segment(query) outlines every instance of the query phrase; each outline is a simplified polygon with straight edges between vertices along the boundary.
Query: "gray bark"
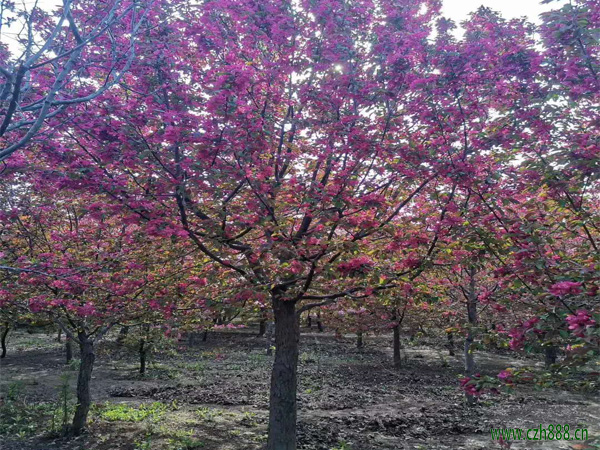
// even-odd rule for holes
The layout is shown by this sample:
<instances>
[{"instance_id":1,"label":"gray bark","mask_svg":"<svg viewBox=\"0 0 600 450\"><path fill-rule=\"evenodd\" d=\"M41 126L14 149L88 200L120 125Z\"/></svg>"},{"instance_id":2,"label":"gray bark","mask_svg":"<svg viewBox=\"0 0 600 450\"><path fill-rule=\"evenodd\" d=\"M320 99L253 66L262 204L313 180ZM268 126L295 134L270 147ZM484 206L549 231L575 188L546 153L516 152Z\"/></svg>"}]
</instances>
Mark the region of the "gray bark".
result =
<instances>
[{"instance_id":1,"label":"gray bark","mask_svg":"<svg viewBox=\"0 0 600 450\"><path fill-rule=\"evenodd\" d=\"M276 350L271 379L269 420L267 450L296 450L296 431L297 409L296 401L297 389L297 375L299 344L299 319L296 313L294 302L274 298L273 303L275 322L275 340Z\"/></svg>"},{"instance_id":2,"label":"gray bark","mask_svg":"<svg viewBox=\"0 0 600 450\"><path fill-rule=\"evenodd\" d=\"M77 405L72 424L72 431L74 435L80 435L87 425L87 419L91 403L91 395L90 384L95 358L94 347L94 343L85 333L79 333L78 337L79 341L81 356L77 385Z\"/></svg>"}]
</instances>

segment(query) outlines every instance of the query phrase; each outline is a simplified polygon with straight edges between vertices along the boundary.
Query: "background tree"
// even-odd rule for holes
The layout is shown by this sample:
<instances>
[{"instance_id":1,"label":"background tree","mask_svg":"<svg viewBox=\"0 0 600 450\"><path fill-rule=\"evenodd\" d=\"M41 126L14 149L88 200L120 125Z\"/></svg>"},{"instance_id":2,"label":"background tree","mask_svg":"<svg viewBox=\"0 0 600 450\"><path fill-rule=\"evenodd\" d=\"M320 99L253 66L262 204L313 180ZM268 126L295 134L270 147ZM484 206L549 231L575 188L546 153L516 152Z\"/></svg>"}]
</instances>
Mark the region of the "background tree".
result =
<instances>
[{"instance_id":1,"label":"background tree","mask_svg":"<svg viewBox=\"0 0 600 450\"><path fill-rule=\"evenodd\" d=\"M115 324L148 316L154 311L163 315L175 307L171 301L174 285L169 283L169 277L190 269L181 257L162 241L149 239L137 225L123 224L123 217L88 196L76 200L70 192L39 180L30 180L34 183L4 183L10 192L4 192L0 225L1 229L5 277L3 281L3 305L27 313L49 318L61 327L68 338L80 348L80 363L77 387L77 404L71 431L77 435L85 428L91 403L90 382L95 359L95 345Z\"/></svg>"}]
</instances>

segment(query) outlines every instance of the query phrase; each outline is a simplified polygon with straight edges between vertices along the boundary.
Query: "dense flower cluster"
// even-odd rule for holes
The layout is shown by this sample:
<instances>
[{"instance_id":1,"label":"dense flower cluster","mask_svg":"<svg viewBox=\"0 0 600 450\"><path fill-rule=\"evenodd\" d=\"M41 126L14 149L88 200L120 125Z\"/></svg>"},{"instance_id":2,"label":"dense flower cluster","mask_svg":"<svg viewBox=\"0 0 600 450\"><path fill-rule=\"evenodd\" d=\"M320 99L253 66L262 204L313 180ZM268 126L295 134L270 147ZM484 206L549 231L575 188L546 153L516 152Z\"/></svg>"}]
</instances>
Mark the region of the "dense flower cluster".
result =
<instances>
[{"instance_id":1,"label":"dense flower cluster","mask_svg":"<svg viewBox=\"0 0 600 450\"><path fill-rule=\"evenodd\" d=\"M575 295L580 293L582 289L582 282L563 281L553 284L549 289L550 293L556 296Z\"/></svg>"},{"instance_id":2,"label":"dense flower cluster","mask_svg":"<svg viewBox=\"0 0 600 450\"><path fill-rule=\"evenodd\" d=\"M360 256L338 265L338 269L342 274L350 276L354 276L368 273L375 265L375 263L372 259L367 256Z\"/></svg>"},{"instance_id":3,"label":"dense flower cluster","mask_svg":"<svg viewBox=\"0 0 600 450\"><path fill-rule=\"evenodd\" d=\"M583 310L578 310L575 315L568 315L566 318L567 323L569 324L569 328L575 335L579 336L583 336L587 328L596 326L596 321L592 318L592 314L590 312Z\"/></svg>"}]
</instances>

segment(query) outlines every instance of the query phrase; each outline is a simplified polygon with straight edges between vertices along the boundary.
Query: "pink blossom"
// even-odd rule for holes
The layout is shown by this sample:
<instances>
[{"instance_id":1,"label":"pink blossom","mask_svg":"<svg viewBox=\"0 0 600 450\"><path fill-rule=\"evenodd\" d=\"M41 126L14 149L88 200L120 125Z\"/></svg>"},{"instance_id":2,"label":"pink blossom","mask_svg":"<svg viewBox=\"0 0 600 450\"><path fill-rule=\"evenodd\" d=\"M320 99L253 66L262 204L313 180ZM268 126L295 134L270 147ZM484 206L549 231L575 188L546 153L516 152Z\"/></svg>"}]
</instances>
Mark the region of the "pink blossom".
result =
<instances>
[{"instance_id":1,"label":"pink blossom","mask_svg":"<svg viewBox=\"0 0 600 450\"><path fill-rule=\"evenodd\" d=\"M303 270L303 265L299 261L295 260L291 263L290 268L290 272L293 274L298 274L302 272Z\"/></svg>"},{"instance_id":2,"label":"pink blossom","mask_svg":"<svg viewBox=\"0 0 600 450\"><path fill-rule=\"evenodd\" d=\"M511 380L512 376L512 370L510 369L505 369L507 370L502 370L497 376L500 380L504 382L508 382Z\"/></svg>"},{"instance_id":3,"label":"pink blossom","mask_svg":"<svg viewBox=\"0 0 600 450\"><path fill-rule=\"evenodd\" d=\"M148 302L148 306L153 310L158 310L160 309L160 305L158 301L156 300L151 300Z\"/></svg>"},{"instance_id":4,"label":"pink blossom","mask_svg":"<svg viewBox=\"0 0 600 450\"><path fill-rule=\"evenodd\" d=\"M575 315L570 315L566 317L566 321L568 322L569 326L568 328L573 331L576 336L582 336L586 328L596 326L596 321L592 317L591 313L587 311L583 310L578 310Z\"/></svg>"},{"instance_id":5,"label":"pink blossom","mask_svg":"<svg viewBox=\"0 0 600 450\"><path fill-rule=\"evenodd\" d=\"M91 303L89 302L85 304L85 305L78 308L77 309L78 314L83 317L93 316L96 312L95 306Z\"/></svg>"},{"instance_id":6,"label":"pink blossom","mask_svg":"<svg viewBox=\"0 0 600 450\"><path fill-rule=\"evenodd\" d=\"M63 280L56 280L51 283L51 285L54 287L60 289L67 289L70 287L69 283Z\"/></svg>"},{"instance_id":7,"label":"pink blossom","mask_svg":"<svg viewBox=\"0 0 600 450\"><path fill-rule=\"evenodd\" d=\"M521 328L513 328L508 334L511 338L509 345L512 350L517 350L522 348L524 344L525 340L525 334Z\"/></svg>"},{"instance_id":8,"label":"pink blossom","mask_svg":"<svg viewBox=\"0 0 600 450\"><path fill-rule=\"evenodd\" d=\"M553 284L549 289L550 293L556 296L573 295L577 294L581 292L581 287L582 283L580 282L563 281Z\"/></svg>"},{"instance_id":9,"label":"pink blossom","mask_svg":"<svg viewBox=\"0 0 600 450\"><path fill-rule=\"evenodd\" d=\"M374 265L374 263L369 257L365 256L360 256L338 265L338 270L346 275L353 275L362 274L366 273L371 270Z\"/></svg>"},{"instance_id":10,"label":"pink blossom","mask_svg":"<svg viewBox=\"0 0 600 450\"><path fill-rule=\"evenodd\" d=\"M475 380L476 375L474 378L466 377L463 378L459 380L460 382L461 387L466 394L469 395L473 396L477 396L481 395L481 393L477 388Z\"/></svg>"},{"instance_id":11,"label":"pink blossom","mask_svg":"<svg viewBox=\"0 0 600 450\"><path fill-rule=\"evenodd\" d=\"M539 318L535 317L528 320L523 323L523 327L525 330L529 330L533 328L535 324L539 322L540 320Z\"/></svg>"}]
</instances>

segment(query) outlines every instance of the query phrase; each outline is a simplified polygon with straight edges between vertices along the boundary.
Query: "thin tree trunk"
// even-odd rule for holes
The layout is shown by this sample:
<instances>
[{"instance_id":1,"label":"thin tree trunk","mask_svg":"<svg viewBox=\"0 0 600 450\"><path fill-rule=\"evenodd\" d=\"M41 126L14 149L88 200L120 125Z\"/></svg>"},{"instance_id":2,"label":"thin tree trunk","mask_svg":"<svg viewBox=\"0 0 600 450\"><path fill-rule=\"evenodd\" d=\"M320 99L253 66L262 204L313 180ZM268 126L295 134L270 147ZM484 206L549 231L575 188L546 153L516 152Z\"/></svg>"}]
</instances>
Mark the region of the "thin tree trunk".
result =
<instances>
[{"instance_id":1,"label":"thin tree trunk","mask_svg":"<svg viewBox=\"0 0 600 450\"><path fill-rule=\"evenodd\" d=\"M205 329L203 334L202 341L205 342L207 341L208 334L208 330L206 329Z\"/></svg>"},{"instance_id":2,"label":"thin tree trunk","mask_svg":"<svg viewBox=\"0 0 600 450\"><path fill-rule=\"evenodd\" d=\"M464 345L465 370L467 377L471 377L475 372L475 363L473 353L471 346L474 340L473 334L471 330L468 330ZM476 397L466 391L465 395L468 405L474 405L476 402Z\"/></svg>"},{"instance_id":3,"label":"thin tree trunk","mask_svg":"<svg viewBox=\"0 0 600 450\"><path fill-rule=\"evenodd\" d=\"M477 314L477 299L475 289L475 284L474 269L471 269L469 273L471 278L467 301L467 307L468 321L469 325L464 345L465 367L466 375L470 377L474 374L476 368L474 358L472 345L473 345L475 336L473 328L477 326L478 321Z\"/></svg>"},{"instance_id":4,"label":"thin tree trunk","mask_svg":"<svg viewBox=\"0 0 600 450\"><path fill-rule=\"evenodd\" d=\"M321 314L319 310L317 313L317 327L319 332L323 332L324 330L321 320Z\"/></svg>"},{"instance_id":5,"label":"thin tree trunk","mask_svg":"<svg viewBox=\"0 0 600 450\"><path fill-rule=\"evenodd\" d=\"M140 363L139 372L142 376L146 373L146 359L147 353L145 347L145 339L141 338L140 341L139 351Z\"/></svg>"},{"instance_id":6,"label":"thin tree trunk","mask_svg":"<svg viewBox=\"0 0 600 450\"><path fill-rule=\"evenodd\" d=\"M451 333L447 333L447 346L449 354L449 356L455 356L454 345L454 338L453 333L449 332Z\"/></svg>"},{"instance_id":7,"label":"thin tree trunk","mask_svg":"<svg viewBox=\"0 0 600 450\"><path fill-rule=\"evenodd\" d=\"M62 329L60 328L58 328L57 341L59 343L61 343L62 339Z\"/></svg>"},{"instance_id":8,"label":"thin tree trunk","mask_svg":"<svg viewBox=\"0 0 600 450\"><path fill-rule=\"evenodd\" d=\"M85 428L87 423L87 419L91 403L91 398L90 385L93 367L95 359L94 346L94 342L84 333L79 333L78 337L80 346L81 356L77 385L77 399L78 403L74 415L72 427L72 431L74 435L80 435Z\"/></svg>"},{"instance_id":9,"label":"thin tree trunk","mask_svg":"<svg viewBox=\"0 0 600 450\"><path fill-rule=\"evenodd\" d=\"M68 336L66 336L65 343L65 350L66 364L69 364L72 360L73 357L72 342L71 338Z\"/></svg>"},{"instance_id":10,"label":"thin tree trunk","mask_svg":"<svg viewBox=\"0 0 600 450\"><path fill-rule=\"evenodd\" d=\"M399 313L398 307L397 303L394 308L392 317L391 319L394 324L393 329L393 360L394 368L398 369L402 366L401 355L401 347L400 332L400 328L403 322L408 304L408 301L405 301L404 306L401 313Z\"/></svg>"},{"instance_id":11,"label":"thin tree trunk","mask_svg":"<svg viewBox=\"0 0 600 450\"><path fill-rule=\"evenodd\" d=\"M549 346L545 346L545 367L548 369L554 364L556 363L558 355L558 350L557 346L553 345L547 345Z\"/></svg>"},{"instance_id":12,"label":"thin tree trunk","mask_svg":"<svg viewBox=\"0 0 600 450\"><path fill-rule=\"evenodd\" d=\"M7 353L6 341L8 333L9 333L10 329L10 325L7 321L4 325L4 328L2 332L1 339L1 351L0 358L5 358Z\"/></svg>"},{"instance_id":13,"label":"thin tree trunk","mask_svg":"<svg viewBox=\"0 0 600 450\"><path fill-rule=\"evenodd\" d=\"M273 338L275 327L275 326L274 322L270 321L269 321L266 326L266 330L265 334L266 340L265 344L266 346L266 354L267 356L271 356L273 352Z\"/></svg>"},{"instance_id":14,"label":"thin tree trunk","mask_svg":"<svg viewBox=\"0 0 600 450\"><path fill-rule=\"evenodd\" d=\"M472 376L475 372L475 367L476 367L473 354L473 351L471 347L474 341L473 331L468 331L465 341L464 348L465 366L466 376Z\"/></svg>"},{"instance_id":15,"label":"thin tree trunk","mask_svg":"<svg viewBox=\"0 0 600 450\"><path fill-rule=\"evenodd\" d=\"M116 340L116 341L119 346L123 345L124 342L128 335L129 331L129 326L122 326L119 332L119 334Z\"/></svg>"},{"instance_id":16,"label":"thin tree trunk","mask_svg":"<svg viewBox=\"0 0 600 450\"><path fill-rule=\"evenodd\" d=\"M190 346L190 347L195 345L196 337L195 332L191 332L190 330L187 335L187 345Z\"/></svg>"},{"instance_id":17,"label":"thin tree trunk","mask_svg":"<svg viewBox=\"0 0 600 450\"><path fill-rule=\"evenodd\" d=\"M468 322L469 324L465 340L464 347L465 369L467 377L472 377L476 370L476 366L474 358L473 345L475 337L475 332L474 328L478 325L477 302L476 279L476 271L475 267L470 267L468 271L469 280L469 284L467 292L467 308ZM472 395L466 394L467 404L475 404L476 398Z\"/></svg>"},{"instance_id":18,"label":"thin tree trunk","mask_svg":"<svg viewBox=\"0 0 600 450\"><path fill-rule=\"evenodd\" d=\"M139 373L143 376L146 372L146 365L147 357L150 347L147 343L147 334L149 330L149 324L144 324L142 327L142 336L140 339L139 352L140 360L140 364Z\"/></svg>"},{"instance_id":19,"label":"thin tree trunk","mask_svg":"<svg viewBox=\"0 0 600 450\"><path fill-rule=\"evenodd\" d=\"M264 317L259 323L259 328L258 337L261 337L265 335L266 329L266 320Z\"/></svg>"},{"instance_id":20,"label":"thin tree trunk","mask_svg":"<svg viewBox=\"0 0 600 450\"><path fill-rule=\"evenodd\" d=\"M357 333L357 337L356 344L357 348L363 348L364 344L363 339L363 333L362 331L358 331Z\"/></svg>"},{"instance_id":21,"label":"thin tree trunk","mask_svg":"<svg viewBox=\"0 0 600 450\"><path fill-rule=\"evenodd\" d=\"M401 356L400 349L401 351L400 332L400 326L396 324L393 328L393 364L396 369L400 368L402 364L401 361Z\"/></svg>"},{"instance_id":22,"label":"thin tree trunk","mask_svg":"<svg viewBox=\"0 0 600 450\"><path fill-rule=\"evenodd\" d=\"M295 303L284 301L275 297L273 301L273 305L275 320L275 342L276 350L271 379L268 436L267 450L296 450L296 430L297 408L296 402L297 388L297 372L299 348L299 321L295 309Z\"/></svg>"}]
</instances>

